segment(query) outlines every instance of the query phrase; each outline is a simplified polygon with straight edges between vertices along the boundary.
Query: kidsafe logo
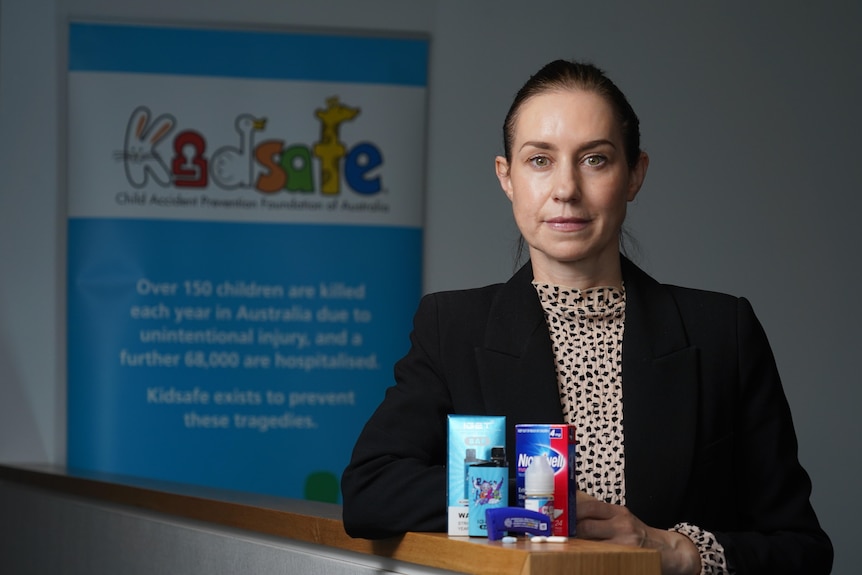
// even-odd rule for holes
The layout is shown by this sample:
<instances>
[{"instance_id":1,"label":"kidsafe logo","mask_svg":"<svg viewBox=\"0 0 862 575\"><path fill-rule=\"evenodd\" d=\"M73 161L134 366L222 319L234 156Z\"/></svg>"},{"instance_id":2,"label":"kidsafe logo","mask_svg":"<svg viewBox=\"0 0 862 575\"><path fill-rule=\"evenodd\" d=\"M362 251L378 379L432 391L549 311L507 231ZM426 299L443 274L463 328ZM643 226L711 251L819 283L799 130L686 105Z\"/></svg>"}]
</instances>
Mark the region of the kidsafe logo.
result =
<instances>
[{"instance_id":1,"label":"kidsafe logo","mask_svg":"<svg viewBox=\"0 0 862 575\"><path fill-rule=\"evenodd\" d=\"M115 154L115 158L122 161L128 183L139 190L152 182L163 188L206 188L210 186L225 190L250 189L268 195L283 192L308 193L318 191L325 196L335 196L341 192L342 181L355 193L370 197L382 190L379 169L384 161L379 147L369 142L360 142L350 147L340 140L340 127L344 122L354 120L360 113L360 109L342 104L337 97L327 99L325 108L315 110L314 114L320 125L319 140L309 145L295 143L289 144L283 139L261 139L268 120L249 114L239 114L233 122L237 137L231 142L223 142L211 152L212 143L197 129L185 129L170 137L177 129L177 121L172 114L164 113L155 118L147 106L139 106L131 113L126 129L123 151Z\"/></svg>"}]
</instances>

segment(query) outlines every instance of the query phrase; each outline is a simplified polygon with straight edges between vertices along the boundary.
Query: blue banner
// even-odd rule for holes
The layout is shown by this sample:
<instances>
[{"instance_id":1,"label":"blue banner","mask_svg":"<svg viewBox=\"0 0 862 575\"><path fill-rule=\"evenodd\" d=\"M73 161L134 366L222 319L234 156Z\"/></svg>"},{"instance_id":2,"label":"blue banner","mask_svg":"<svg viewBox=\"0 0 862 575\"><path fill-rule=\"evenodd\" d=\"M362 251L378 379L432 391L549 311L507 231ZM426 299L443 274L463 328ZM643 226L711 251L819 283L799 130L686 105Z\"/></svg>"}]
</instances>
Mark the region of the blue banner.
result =
<instances>
[{"instance_id":1,"label":"blue banner","mask_svg":"<svg viewBox=\"0 0 862 575\"><path fill-rule=\"evenodd\" d=\"M406 350L411 318L421 292L423 154L427 47L426 41L75 23L70 28L68 286L68 465L77 468L333 502L338 500L338 479L359 431L391 382L392 365ZM316 45L315 65L238 66L245 58ZM181 66L167 56L185 49L187 55L230 53L230 57ZM363 66L332 63L346 49L363 60ZM151 47L145 51L125 48L131 37Z\"/></svg>"}]
</instances>

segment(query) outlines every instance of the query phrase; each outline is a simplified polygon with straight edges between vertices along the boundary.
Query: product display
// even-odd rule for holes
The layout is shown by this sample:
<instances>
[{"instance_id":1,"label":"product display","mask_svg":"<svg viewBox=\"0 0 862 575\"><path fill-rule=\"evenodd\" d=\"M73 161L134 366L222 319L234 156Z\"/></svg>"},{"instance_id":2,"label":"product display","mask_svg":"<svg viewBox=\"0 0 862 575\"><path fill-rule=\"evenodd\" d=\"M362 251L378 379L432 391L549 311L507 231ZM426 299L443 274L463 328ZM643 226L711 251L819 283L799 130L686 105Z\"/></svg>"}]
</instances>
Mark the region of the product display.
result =
<instances>
[{"instance_id":1,"label":"product display","mask_svg":"<svg viewBox=\"0 0 862 575\"><path fill-rule=\"evenodd\" d=\"M475 465L492 462L492 447L505 446L506 417L502 416L484 416L448 415L447 477L448 535L470 535L469 506L472 493L470 471ZM508 477L507 468L495 469L493 465L484 469L491 469L493 474ZM500 498L503 504L507 504L507 495ZM508 479L500 486L504 488L508 486Z\"/></svg>"},{"instance_id":2,"label":"product display","mask_svg":"<svg viewBox=\"0 0 862 575\"><path fill-rule=\"evenodd\" d=\"M554 498L554 472L547 457L545 454L532 457L524 475L525 496L524 505L526 509L539 512L548 516L550 520L555 519Z\"/></svg>"},{"instance_id":3,"label":"product display","mask_svg":"<svg viewBox=\"0 0 862 575\"><path fill-rule=\"evenodd\" d=\"M515 428L516 436L515 459L519 506L537 509L542 508L553 517L553 536L574 536L576 529L575 513L577 485L575 474L576 441L575 426L567 424L518 424ZM546 459L553 473L553 494L548 493L547 477L542 460ZM527 472L532 464L537 465L532 471L534 475L530 485L532 493L528 503L527 484Z\"/></svg>"},{"instance_id":4,"label":"product display","mask_svg":"<svg viewBox=\"0 0 862 575\"><path fill-rule=\"evenodd\" d=\"M469 522L468 535L473 536L487 536L486 515L486 510L496 507L504 507L508 505L508 466L504 447L492 447L491 452L491 461L483 463L473 463L468 468L468 492Z\"/></svg>"},{"instance_id":5,"label":"product display","mask_svg":"<svg viewBox=\"0 0 862 575\"><path fill-rule=\"evenodd\" d=\"M499 507L486 510L486 515L488 530L488 539L497 540L501 538L507 533L525 533L537 536L550 536L552 532L552 526L547 516L543 514L518 507Z\"/></svg>"}]
</instances>

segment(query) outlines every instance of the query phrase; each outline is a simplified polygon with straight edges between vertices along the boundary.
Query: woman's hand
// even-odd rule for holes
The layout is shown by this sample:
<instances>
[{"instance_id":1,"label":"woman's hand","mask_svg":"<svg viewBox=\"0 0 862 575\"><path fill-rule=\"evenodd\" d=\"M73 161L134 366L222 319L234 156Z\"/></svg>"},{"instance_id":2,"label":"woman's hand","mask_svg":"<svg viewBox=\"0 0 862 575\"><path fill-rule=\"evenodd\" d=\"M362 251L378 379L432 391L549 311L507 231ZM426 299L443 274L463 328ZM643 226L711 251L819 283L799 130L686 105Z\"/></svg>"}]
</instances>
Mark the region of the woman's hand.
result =
<instances>
[{"instance_id":1,"label":"woman's hand","mask_svg":"<svg viewBox=\"0 0 862 575\"><path fill-rule=\"evenodd\" d=\"M661 552L662 573L666 575L687 574L696 575L701 572L700 556L693 542L683 535L675 532L653 528L644 524L625 507L604 502L578 490L577 497L577 538L601 541L630 546L657 549Z\"/></svg>"}]
</instances>

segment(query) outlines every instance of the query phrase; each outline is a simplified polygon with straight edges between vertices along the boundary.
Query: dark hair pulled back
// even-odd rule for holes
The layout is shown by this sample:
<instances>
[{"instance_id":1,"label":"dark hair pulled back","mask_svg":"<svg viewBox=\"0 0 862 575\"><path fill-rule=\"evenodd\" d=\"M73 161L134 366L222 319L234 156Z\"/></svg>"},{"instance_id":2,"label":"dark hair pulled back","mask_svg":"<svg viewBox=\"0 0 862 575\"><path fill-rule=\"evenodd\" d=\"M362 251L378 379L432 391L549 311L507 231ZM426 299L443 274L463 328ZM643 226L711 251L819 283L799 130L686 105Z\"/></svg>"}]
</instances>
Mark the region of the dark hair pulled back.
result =
<instances>
[{"instance_id":1,"label":"dark hair pulled back","mask_svg":"<svg viewBox=\"0 0 862 575\"><path fill-rule=\"evenodd\" d=\"M560 59L546 64L523 85L516 95L506 116L503 126L503 141L505 158L511 162L511 153L514 137L514 129L521 106L532 97L548 92L577 89L595 93L604 98L614 109L621 126L625 149L626 161L630 168L636 165L641 154L640 141L639 119L623 93L605 74L602 70L591 64Z\"/></svg>"}]
</instances>

